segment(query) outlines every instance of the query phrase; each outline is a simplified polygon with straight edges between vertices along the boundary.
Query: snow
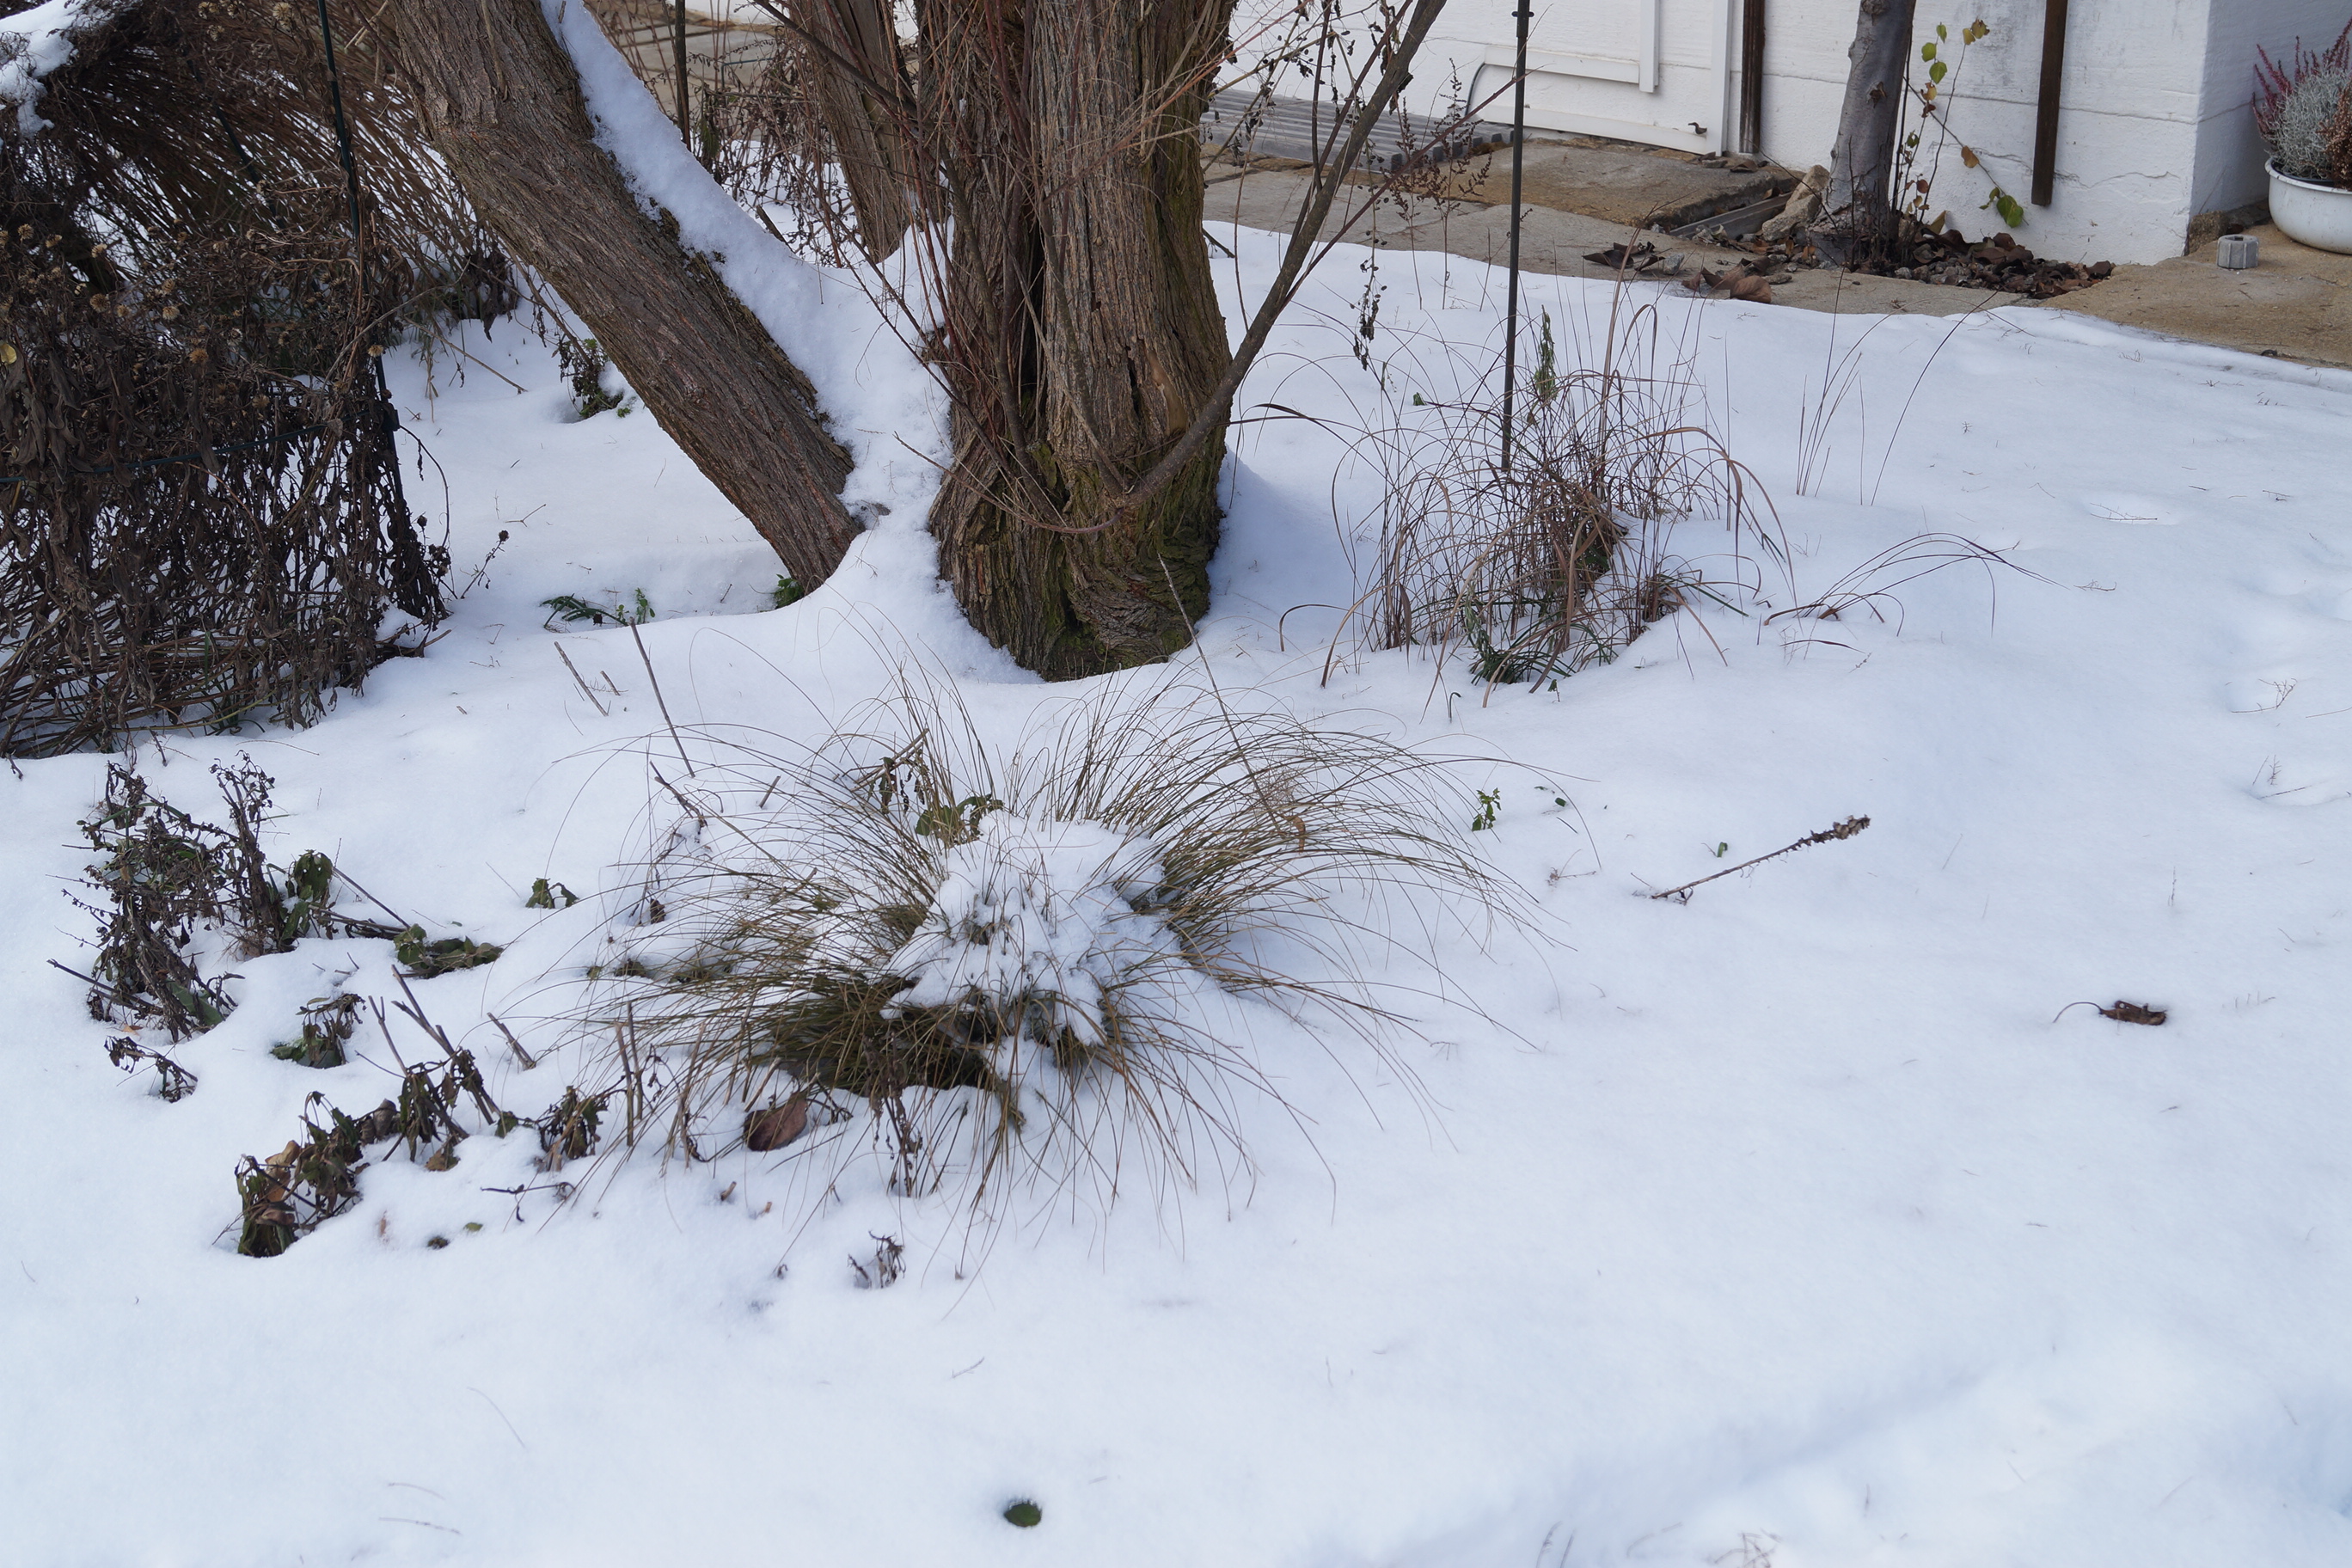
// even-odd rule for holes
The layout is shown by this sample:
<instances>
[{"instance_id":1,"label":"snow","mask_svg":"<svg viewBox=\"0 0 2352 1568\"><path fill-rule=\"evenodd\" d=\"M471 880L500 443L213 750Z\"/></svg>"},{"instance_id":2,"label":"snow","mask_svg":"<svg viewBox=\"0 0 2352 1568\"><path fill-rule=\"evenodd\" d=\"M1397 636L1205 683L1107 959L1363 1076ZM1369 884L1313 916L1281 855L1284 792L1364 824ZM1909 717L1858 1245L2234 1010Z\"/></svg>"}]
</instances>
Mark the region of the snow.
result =
<instances>
[{"instance_id":1,"label":"snow","mask_svg":"<svg viewBox=\"0 0 2352 1568\"><path fill-rule=\"evenodd\" d=\"M898 504L905 486L936 475L948 456L942 422L924 401L929 382L904 354L874 352L892 334L889 324L851 278L829 277L794 254L711 180L585 5L568 0L540 0L551 27L572 57L599 143L614 157L648 213L667 212L676 219L683 243L712 259L722 278L814 384L831 431L858 462L843 492L855 516ZM904 290L914 281L902 276L893 280Z\"/></svg>"},{"instance_id":2,"label":"snow","mask_svg":"<svg viewBox=\"0 0 2352 1568\"><path fill-rule=\"evenodd\" d=\"M1103 826L1080 822L1034 822L993 810L981 820L974 838L948 847L942 886L915 934L882 966L882 973L915 982L894 1000L893 1010L954 1008L978 1003L995 1015L1021 1016L1045 1045L1067 1030L1082 1047L1098 1045L1105 1037L1106 993L1175 948L1174 939L1142 904L1164 879L1154 847ZM1031 998L1042 1004L1042 1017L1032 1019L1017 1006ZM1009 1057L1013 1041L1004 1041L998 1055Z\"/></svg>"},{"instance_id":3,"label":"snow","mask_svg":"<svg viewBox=\"0 0 2352 1568\"><path fill-rule=\"evenodd\" d=\"M2352 545L2341 479L2352 379L2032 309L1877 326L1807 489L1798 418L1869 321L1656 295L1657 363L1686 363L1731 448L1769 496L1790 551L1748 598L1682 611L1614 661L1531 693L1340 634L1379 515L1381 469L1349 428L1405 418L1496 342L1500 277L1444 255L1381 253L1381 331L1364 367L1348 354L1365 250L1340 249L1243 391L1318 417L1238 426L1212 614L1178 672L1307 716L1465 757L1462 784L1500 795L1494 828L1463 836L1541 906L1555 944L1437 933L1395 1061L1260 1009L1253 1056L1282 1099L1239 1085L1231 1112L1252 1163L1181 1190L1023 1205L975 1233L957 1195L898 1196L855 1125L771 1154L574 1164L561 1204L529 1135L471 1137L440 1173L379 1150L356 1207L268 1261L236 1256L234 1162L282 1145L313 1089L358 1112L392 1084L373 1017L338 1069L273 1059L303 1002L336 988L398 998L388 942L321 939L240 966L234 1016L173 1053L202 1082L176 1105L108 1064L74 980L88 924L65 900L105 758L30 760L0 782L2 1104L1 1510L24 1563L1440 1564L2336 1564L2352 1559L2352 1219L2343 1020L2352 1001ZM173 736L138 759L163 797L210 814L208 763L248 752L278 779L272 855L320 848L396 910L506 946L498 963L411 984L432 1018L480 1058L498 1102L529 1117L593 1076L596 1044L566 1032L591 963L633 933L645 858L677 819L658 686L683 739L763 732L806 744L925 664L998 741L1074 693L1019 672L956 616L921 522L943 422L919 371L848 282L727 237L730 274L782 310L838 420L862 419L861 495L889 507L823 588L772 611L774 557L646 416L571 421L552 355L516 329L464 346L528 389L395 355L404 416L446 470L458 584L509 533L426 657L387 663L311 730ZM1911 537L1940 531L2001 550L2023 572L1944 570L1837 620L1766 620ZM1053 870L1064 910L1125 847L989 817ZM1612 313L1601 285L1541 280L1569 363L1596 361ZM1226 319L1244 321L1279 255L1276 237L1219 228ZM640 632L542 626L551 594L625 602L641 588L659 613ZM1859 814L1872 827L1662 902L1647 897ZM2061 1007L2123 998L2169 1010L2156 1029ZM905 1243L905 1279L859 1289L881 1236ZM552 912L523 907L541 875L583 895ZM1724 535L1694 518L1675 542L1705 562ZM488 1020L495 1014L541 1061L526 1071ZM1029 1531L999 1518L1016 1497L1044 1510Z\"/></svg>"},{"instance_id":4,"label":"snow","mask_svg":"<svg viewBox=\"0 0 2352 1568\"><path fill-rule=\"evenodd\" d=\"M11 45L0 68L0 103L16 105L20 132L26 137L36 136L51 123L39 116L36 107L45 89L44 79L72 58L75 47L70 35L100 16L105 9L97 0L42 0L7 17L0 25L0 45Z\"/></svg>"}]
</instances>

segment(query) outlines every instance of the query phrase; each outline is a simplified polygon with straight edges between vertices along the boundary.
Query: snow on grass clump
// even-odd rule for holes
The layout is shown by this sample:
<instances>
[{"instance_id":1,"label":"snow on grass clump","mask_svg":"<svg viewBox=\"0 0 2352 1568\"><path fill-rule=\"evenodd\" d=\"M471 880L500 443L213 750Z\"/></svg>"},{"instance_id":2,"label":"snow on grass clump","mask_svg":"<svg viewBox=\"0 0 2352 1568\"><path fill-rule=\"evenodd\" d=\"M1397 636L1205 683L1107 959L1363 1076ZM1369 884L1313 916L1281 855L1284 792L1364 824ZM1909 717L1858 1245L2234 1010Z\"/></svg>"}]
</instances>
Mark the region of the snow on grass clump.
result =
<instances>
[{"instance_id":1,"label":"snow on grass clump","mask_svg":"<svg viewBox=\"0 0 2352 1568\"><path fill-rule=\"evenodd\" d=\"M1016 1075L1019 1047L1047 1047L1074 1056L1102 1049L1118 1031L1109 998L1137 970L1178 956L1173 938L1151 904L1164 879L1155 847L1094 823L1036 823L997 811L985 816L972 838L946 850L941 884L914 936L881 967L883 973L912 981L884 1011L887 1019L940 1008L971 1016L996 1040L988 1047L1001 1077Z\"/></svg>"},{"instance_id":2,"label":"snow on grass clump","mask_svg":"<svg viewBox=\"0 0 2352 1568\"><path fill-rule=\"evenodd\" d=\"M958 1169L982 1181L1010 1155L1059 1182L1076 1170L1104 1173L1106 1199L1134 1134L1182 1180L1195 1173L1202 1138L1238 1152L1230 1109L1238 1086L1268 1092L1247 999L1340 1030L1388 1062L1384 1024L1396 1004L1366 976L1433 931L1527 916L1521 901L1463 846L1448 818L1465 816L1439 761L1378 738L1300 721L1267 705L1234 707L1200 683L1158 676L1110 681L1003 742L988 740L949 683L915 681L803 752L731 740L675 799L687 809L647 867L640 912L587 1025L633 1073L676 1061L677 1142L715 1147L771 1142L773 1110L822 1098L837 1119L863 1100L889 1148L894 1188L928 1193ZM947 1157L942 1142L957 1128L975 1135L968 1166Z\"/></svg>"}]
</instances>

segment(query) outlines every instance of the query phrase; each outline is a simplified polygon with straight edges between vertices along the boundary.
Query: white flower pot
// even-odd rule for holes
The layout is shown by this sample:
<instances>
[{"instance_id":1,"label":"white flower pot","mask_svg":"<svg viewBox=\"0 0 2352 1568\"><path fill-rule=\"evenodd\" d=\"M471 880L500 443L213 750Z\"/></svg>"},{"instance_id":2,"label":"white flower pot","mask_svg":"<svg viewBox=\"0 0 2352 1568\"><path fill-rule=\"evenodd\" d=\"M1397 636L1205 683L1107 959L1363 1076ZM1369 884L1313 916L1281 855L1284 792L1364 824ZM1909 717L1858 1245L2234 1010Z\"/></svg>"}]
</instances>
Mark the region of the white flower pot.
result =
<instances>
[{"instance_id":1,"label":"white flower pot","mask_svg":"<svg viewBox=\"0 0 2352 1568\"><path fill-rule=\"evenodd\" d=\"M2273 162L2268 165L2272 222L2287 237L2307 246L2334 252L2352 254L2352 189L2313 183L2284 174Z\"/></svg>"}]
</instances>

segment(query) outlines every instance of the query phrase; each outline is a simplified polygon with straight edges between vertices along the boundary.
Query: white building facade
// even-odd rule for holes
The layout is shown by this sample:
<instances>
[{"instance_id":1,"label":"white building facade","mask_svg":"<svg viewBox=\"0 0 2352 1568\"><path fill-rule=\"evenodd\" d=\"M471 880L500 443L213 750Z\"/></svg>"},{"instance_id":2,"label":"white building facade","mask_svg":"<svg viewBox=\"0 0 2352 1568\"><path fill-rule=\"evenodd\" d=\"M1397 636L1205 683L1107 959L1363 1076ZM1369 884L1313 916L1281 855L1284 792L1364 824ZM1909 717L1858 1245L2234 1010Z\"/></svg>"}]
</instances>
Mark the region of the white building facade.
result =
<instances>
[{"instance_id":1,"label":"white building facade","mask_svg":"<svg viewBox=\"0 0 2352 1568\"><path fill-rule=\"evenodd\" d=\"M2323 48L2352 20L2352 0L1979 0L1947 14L1937 0L1919 0L1913 51L1946 24L1944 104L1954 142L1967 142L1982 162L1971 171L1949 145L1936 171L1931 204L1972 237L2001 227L1995 213L1979 209L1996 183L2026 206L2019 241L2055 259L2147 262L2179 254L2216 228L2219 216L2263 201L2267 184L2251 108L2258 48L2282 59L2301 41ZM1531 128L1600 135L1697 153L1749 151L1798 169L1829 161L1857 16L1856 0L1532 0L1527 114ZM1435 113L1467 97L1486 121L1510 118L1515 0L1452 0L1423 52L1407 107ZM2037 129L2051 119L2046 205L2032 202ZM2063 49L2052 95L2044 92L2044 46L2053 18L2063 18ZM1992 31L1960 58L1959 31L1980 17Z\"/></svg>"}]
</instances>

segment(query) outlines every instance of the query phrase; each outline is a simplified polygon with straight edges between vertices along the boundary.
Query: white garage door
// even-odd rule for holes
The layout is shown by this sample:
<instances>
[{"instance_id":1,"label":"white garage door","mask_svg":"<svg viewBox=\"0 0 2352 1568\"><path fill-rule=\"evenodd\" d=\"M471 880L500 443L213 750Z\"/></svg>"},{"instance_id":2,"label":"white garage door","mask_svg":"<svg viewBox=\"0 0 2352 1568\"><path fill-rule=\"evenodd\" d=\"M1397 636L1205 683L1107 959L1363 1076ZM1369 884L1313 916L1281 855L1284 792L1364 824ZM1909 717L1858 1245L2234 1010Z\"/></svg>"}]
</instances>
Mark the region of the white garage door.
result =
<instances>
[{"instance_id":1,"label":"white garage door","mask_svg":"<svg viewBox=\"0 0 2352 1568\"><path fill-rule=\"evenodd\" d=\"M1729 90L1737 0L1534 0L1528 55L1528 121L1535 128L1612 137L1696 152L1718 151L1733 145ZM1433 37L1426 54L1449 57L1486 121L1508 121L1516 27L1512 0L1454 0L1437 24L1445 39Z\"/></svg>"}]
</instances>

